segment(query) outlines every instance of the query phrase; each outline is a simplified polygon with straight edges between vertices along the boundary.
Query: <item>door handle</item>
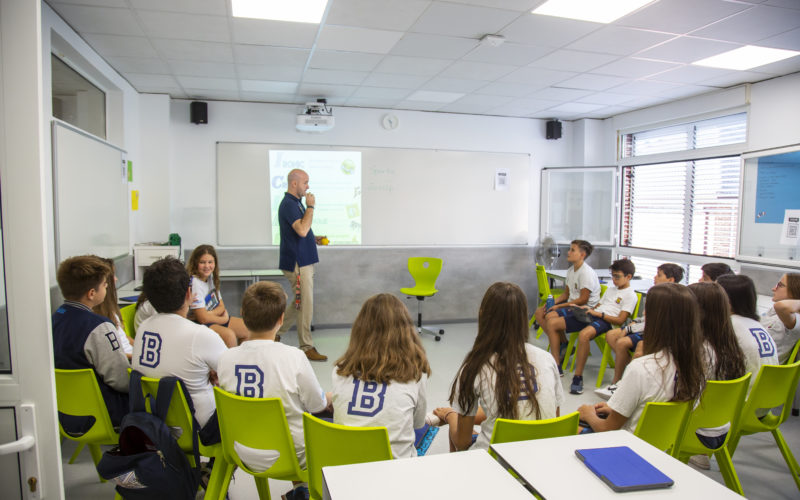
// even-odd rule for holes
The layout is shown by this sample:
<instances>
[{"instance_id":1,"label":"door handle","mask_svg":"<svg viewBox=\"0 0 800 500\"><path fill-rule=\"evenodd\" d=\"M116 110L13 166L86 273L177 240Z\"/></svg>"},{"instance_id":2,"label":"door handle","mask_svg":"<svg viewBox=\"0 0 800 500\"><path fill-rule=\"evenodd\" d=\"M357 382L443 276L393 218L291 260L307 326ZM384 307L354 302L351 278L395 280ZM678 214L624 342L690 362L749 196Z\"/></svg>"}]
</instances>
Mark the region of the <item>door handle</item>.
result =
<instances>
[{"instance_id":1,"label":"door handle","mask_svg":"<svg viewBox=\"0 0 800 500\"><path fill-rule=\"evenodd\" d=\"M27 450L33 447L35 443L34 437L30 435L25 435L17 440L10 443L0 445L0 455L5 455L17 453Z\"/></svg>"}]
</instances>

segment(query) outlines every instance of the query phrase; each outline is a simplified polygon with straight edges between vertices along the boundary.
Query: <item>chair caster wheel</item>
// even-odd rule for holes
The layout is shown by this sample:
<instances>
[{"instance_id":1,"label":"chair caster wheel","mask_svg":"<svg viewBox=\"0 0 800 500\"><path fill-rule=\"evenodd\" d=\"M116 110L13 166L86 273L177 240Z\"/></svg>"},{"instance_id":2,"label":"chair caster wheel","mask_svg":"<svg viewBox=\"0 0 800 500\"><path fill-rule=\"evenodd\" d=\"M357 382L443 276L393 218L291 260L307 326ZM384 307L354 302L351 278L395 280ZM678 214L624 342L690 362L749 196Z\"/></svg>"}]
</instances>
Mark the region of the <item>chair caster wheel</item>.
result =
<instances>
[{"instance_id":1,"label":"chair caster wheel","mask_svg":"<svg viewBox=\"0 0 800 500\"><path fill-rule=\"evenodd\" d=\"M439 336L435 336L435 341L437 341L437 342L441 340L441 337Z\"/></svg>"},{"instance_id":2,"label":"chair caster wheel","mask_svg":"<svg viewBox=\"0 0 800 500\"><path fill-rule=\"evenodd\" d=\"M443 329L440 329L439 332L440 335L443 335L445 333Z\"/></svg>"}]
</instances>

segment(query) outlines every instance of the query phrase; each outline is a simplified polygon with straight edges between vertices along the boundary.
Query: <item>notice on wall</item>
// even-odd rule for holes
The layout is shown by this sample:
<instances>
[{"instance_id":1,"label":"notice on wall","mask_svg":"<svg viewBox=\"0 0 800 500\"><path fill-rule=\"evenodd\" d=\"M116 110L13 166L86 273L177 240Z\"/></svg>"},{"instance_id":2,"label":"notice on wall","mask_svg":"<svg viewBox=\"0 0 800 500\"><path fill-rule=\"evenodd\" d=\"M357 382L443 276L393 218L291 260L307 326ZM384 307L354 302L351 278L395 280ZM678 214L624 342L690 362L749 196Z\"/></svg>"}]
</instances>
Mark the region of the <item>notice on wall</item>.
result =
<instances>
[{"instance_id":1,"label":"notice on wall","mask_svg":"<svg viewBox=\"0 0 800 500\"><path fill-rule=\"evenodd\" d=\"M800 210L786 210L785 212L780 241L781 245L789 245L796 246L800 241Z\"/></svg>"},{"instance_id":2,"label":"notice on wall","mask_svg":"<svg viewBox=\"0 0 800 500\"><path fill-rule=\"evenodd\" d=\"M755 215L755 223L767 223L780 224L784 219L785 210L800 210L800 196L797 191L800 184L800 152L795 152L759 159L757 181Z\"/></svg>"},{"instance_id":3,"label":"notice on wall","mask_svg":"<svg viewBox=\"0 0 800 500\"><path fill-rule=\"evenodd\" d=\"M507 191L509 188L509 169L498 168L496 170L494 187L495 191Z\"/></svg>"}]
</instances>

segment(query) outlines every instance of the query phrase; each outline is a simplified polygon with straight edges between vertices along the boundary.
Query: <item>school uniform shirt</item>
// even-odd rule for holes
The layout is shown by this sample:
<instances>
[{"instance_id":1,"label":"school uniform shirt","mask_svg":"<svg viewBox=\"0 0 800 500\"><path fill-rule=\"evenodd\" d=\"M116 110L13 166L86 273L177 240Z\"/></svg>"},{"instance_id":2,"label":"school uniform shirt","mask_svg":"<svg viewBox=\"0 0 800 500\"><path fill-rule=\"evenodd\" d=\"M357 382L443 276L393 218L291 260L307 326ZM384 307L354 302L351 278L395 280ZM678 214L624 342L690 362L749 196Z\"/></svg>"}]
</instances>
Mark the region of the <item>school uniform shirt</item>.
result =
<instances>
[{"instance_id":1,"label":"school uniform shirt","mask_svg":"<svg viewBox=\"0 0 800 500\"><path fill-rule=\"evenodd\" d=\"M228 349L221 338L209 328L190 321L180 315L168 313L159 313L142 322L135 337L132 361L133 369L140 371L144 376L158 378L169 376L176 376L184 382L194 405L196 418L202 428L215 412L215 403L213 393L213 387L208 378L211 370L217 371L219 358Z\"/></svg>"},{"instance_id":2,"label":"school uniform shirt","mask_svg":"<svg viewBox=\"0 0 800 500\"><path fill-rule=\"evenodd\" d=\"M303 412L316 413L322 411L327 404L325 395L304 352L295 347L269 340L257 339L243 342L240 346L231 348L220 357L218 365L218 375L220 387L227 391L241 396L259 398L277 397L281 398L300 466L305 468L305 460L303 424Z\"/></svg>"},{"instance_id":3,"label":"school uniform shirt","mask_svg":"<svg viewBox=\"0 0 800 500\"><path fill-rule=\"evenodd\" d=\"M670 355L663 351L659 352L647 355L632 360L626 368L622 378L617 384L617 388L607 403L611 409L628 418L622 429L634 432L647 402L668 402L674 397L677 377L677 369Z\"/></svg>"},{"instance_id":4,"label":"school uniform shirt","mask_svg":"<svg viewBox=\"0 0 800 500\"><path fill-rule=\"evenodd\" d=\"M556 362L549 353L526 342L525 347L528 361L533 367L536 380L534 387L535 395L540 411L540 419L556 418L556 409L563 405L564 399L563 390ZM453 403L453 407L460 415L469 416L475 416L479 405L484 411L487 418L481 425L481 430L473 449L488 449L495 420L500 417L495 393L496 373L488 363L481 370L474 382L472 389L476 397L475 402L472 408L461 408L458 403L458 396ZM528 401L528 395L522 394L517 404L518 414L518 420L536 420L536 415ZM457 388L456 394L462 389Z\"/></svg>"},{"instance_id":5,"label":"school uniform shirt","mask_svg":"<svg viewBox=\"0 0 800 500\"><path fill-rule=\"evenodd\" d=\"M350 426L364 427L379 426L387 427L393 458L405 458L417 456L414 445L415 437L415 429L422 428L425 422L427 375L423 374L419 380L402 383L394 381L387 383L362 381L351 376L344 377L337 374L337 368L334 367L332 377L332 400L334 412L334 423Z\"/></svg>"},{"instance_id":6,"label":"school uniform shirt","mask_svg":"<svg viewBox=\"0 0 800 500\"><path fill-rule=\"evenodd\" d=\"M134 318L134 331L138 330L140 324L146 319L158 313L149 301L150 300L146 300L139 304L136 310Z\"/></svg>"},{"instance_id":7,"label":"school uniform shirt","mask_svg":"<svg viewBox=\"0 0 800 500\"><path fill-rule=\"evenodd\" d=\"M210 311L216 308L220 302L220 291L214 287L213 276L210 276L205 282L194 276L191 277L192 302L189 309L203 309Z\"/></svg>"},{"instance_id":8,"label":"school uniform shirt","mask_svg":"<svg viewBox=\"0 0 800 500\"><path fill-rule=\"evenodd\" d=\"M567 271L565 282L569 289L569 294L568 301L572 301L577 300L580 296L581 290L585 288L590 290L590 296L587 305L592 308L599 302L601 289L598 277L595 272L588 264L583 263L580 268L576 271L572 265Z\"/></svg>"},{"instance_id":9,"label":"school uniform shirt","mask_svg":"<svg viewBox=\"0 0 800 500\"><path fill-rule=\"evenodd\" d=\"M629 286L621 290L611 285L606 291L599 303L596 309L599 312L605 313L606 316L617 316L623 311L627 311L631 315L636 306L638 299L635 291Z\"/></svg>"},{"instance_id":10,"label":"school uniform shirt","mask_svg":"<svg viewBox=\"0 0 800 500\"><path fill-rule=\"evenodd\" d=\"M779 365L777 349L774 340L759 322L739 315L733 314L731 317L732 324L739 344L744 354L747 371L751 373L750 386L753 384L762 365Z\"/></svg>"},{"instance_id":11,"label":"school uniform shirt","mask_svg":"<svg viewBox=\"0 0 800 500\"><path fill-rule=\"evenodd\" d=\"M126 355L132 353L132 346L129 341L126 333L123 326L120 318L115 314L114 322L115 326L115 331L119 342L123 351Z\"/></svg>"},{"instance_id":12,"label":"school uniform shirt","mask_svg":"<svg viewBox=\"0 0 800 500\"><path fill-rule=\"evenodd\" d=\"M788 329L778 316L773 306L768 312L762 315L760 323L765 328L772 338L776 346L778 354L778 359L781 364L785 363L788 359L795 344L800 338L800 313L794 313L795 324L794 328Z\"/></svg>"}]
</instances>

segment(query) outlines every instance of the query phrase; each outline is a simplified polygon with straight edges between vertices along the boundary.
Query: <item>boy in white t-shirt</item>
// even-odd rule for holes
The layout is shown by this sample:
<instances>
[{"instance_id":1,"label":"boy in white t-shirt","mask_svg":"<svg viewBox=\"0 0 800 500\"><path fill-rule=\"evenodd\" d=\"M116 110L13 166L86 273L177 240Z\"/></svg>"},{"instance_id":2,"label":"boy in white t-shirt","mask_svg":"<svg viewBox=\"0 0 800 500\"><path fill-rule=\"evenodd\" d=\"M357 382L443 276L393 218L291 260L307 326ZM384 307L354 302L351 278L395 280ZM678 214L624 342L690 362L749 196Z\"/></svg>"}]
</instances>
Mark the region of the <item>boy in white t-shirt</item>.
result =
<instances>
[{"instance_id":1,"label":"boy in white t-shirt","mask_svg":"<svg viewBox=\"0 0 800 500\"><path fill-rule=\"evenodd\" d=\"M304 412L317 413L328 407L329 403L304 352L295 347L275 341L275 335L282 325L286 306L286 295L281 286L272 281L261 281L249 287L242 298L241 315L251 337L239 346L230 349L221 356L218 367L219 385L227 391L241 396L260 398L279 397L282 401L298 460L302 469L306 464L302 416ZM286 498L308 498L307 484L295 483L295 489L287 494Z\"/></svg>"},{"instance_id":2,"label":"boy in white t-shirt","mask_svg":"<svg viewBox=\"0 0 800 500\"><path fill-rule=\"evenodd\" d=\"M596 273L585 261L593 251L593 246L588 241L580 240L573 240L567 254L567 261L572 265L567 272L565 292L555 299L555 305L548 310L541 307L535 312L537 321L547 335L550 345L550 351L560 368L560 348L562 343L566 343L564 324L567 317L572 317L572 308L567 306L596 306L600 298L600 284Z\"/></svg>"},{"instance_id":3,"label":"boy in white t-shirt","mask_svg":"<svg viewBox=\"0 0 800 500\"><path fill-rule=\"evenodd\" d=\"M613 262L610 267L612 278L614 285L608 288L597 306L593 308L583 306L587 313L590 321L585 322L574 316L563 319L566 329L572 332L579 331L578 335L576 357L576 367L570 391L573 394L581 394L583 390L583 379L582 375L589 353L591 340L598 335L610 330L613 324L621 325L630 316L635 308L637 301L636 293L630 286L630 281L635 273L635 264L628 259L621 259Z\"/></svg>"}]
</instances>

